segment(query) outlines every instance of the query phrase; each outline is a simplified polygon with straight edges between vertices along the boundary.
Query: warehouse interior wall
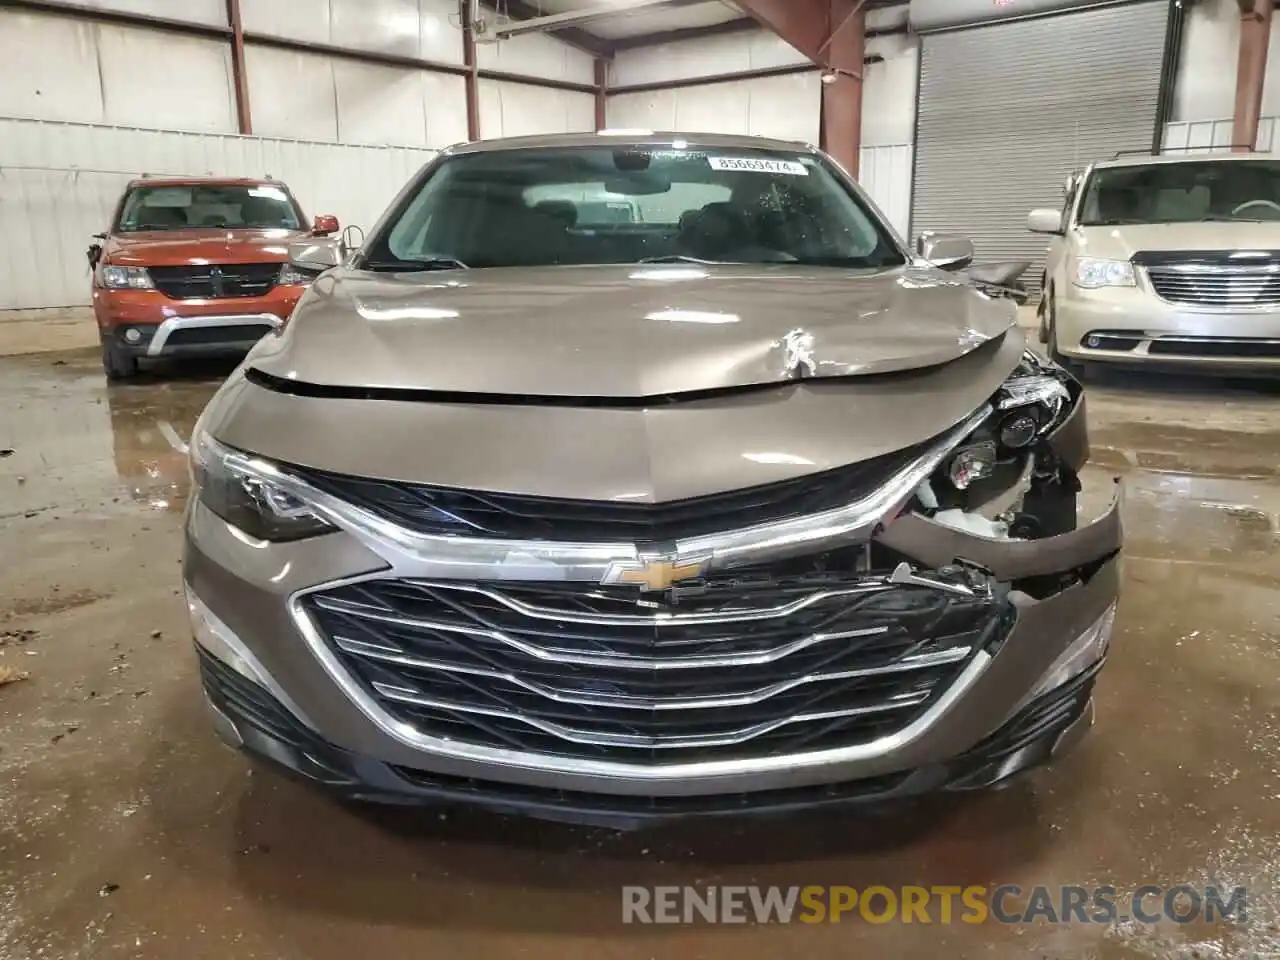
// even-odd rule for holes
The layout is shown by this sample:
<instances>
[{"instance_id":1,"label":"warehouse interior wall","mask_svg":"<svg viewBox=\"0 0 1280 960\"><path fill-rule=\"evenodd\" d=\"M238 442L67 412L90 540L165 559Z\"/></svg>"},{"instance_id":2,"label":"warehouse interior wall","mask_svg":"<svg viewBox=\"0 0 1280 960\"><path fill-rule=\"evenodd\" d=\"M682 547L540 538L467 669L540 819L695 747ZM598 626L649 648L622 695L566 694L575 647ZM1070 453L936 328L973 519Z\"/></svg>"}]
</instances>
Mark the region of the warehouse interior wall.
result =
<instances>
[{"instance_id":1,"label":"warehouse interior wall","mask_svg":"<svg viewBox=\"0 0 1280 960\"><path fill-rule=\"evenodd\" d=\"M1237 0L1200 0L1187 11L1183 46L1176 84L1172 120L1176 122L1195 122L1231 118L1234 109L1237 60L1240 36L1240 16ZM1280 17L1273 18L1262 110L1264 116L1280 116Z\"/></svg>"},{"instance_id":2,"label":"warehouse interior wall","mask_svg":"<svg viewBox=\"0 0 1280 960\"><path fill-rule=\"evenodd\" d=\"M230 46L225 40L73 15L64 5L51 12L0 8L0 62L6 65L0 91L0 219L8 236L31 237L30 244L0 244L0 309L78 306L90 303L90 280L84 252L92 233L103 230L126 182L143 174L274 176L290 184L307 214L331 213L367 229L413 173L442 147L468 139L465 79L457 72L364 61L328 51L282 49L254 36L461 67L465 56L455 0L241 0L253 136L239 136ZM593 130L594 93L546 85L552 83L587 86L594 84L594 58L554 37L532 34L477 46L477 66L505 77L478 81L480 134L484 137ZM226 28L226 0L95 0L79 6Z\"/></svg>"}]
</instances>

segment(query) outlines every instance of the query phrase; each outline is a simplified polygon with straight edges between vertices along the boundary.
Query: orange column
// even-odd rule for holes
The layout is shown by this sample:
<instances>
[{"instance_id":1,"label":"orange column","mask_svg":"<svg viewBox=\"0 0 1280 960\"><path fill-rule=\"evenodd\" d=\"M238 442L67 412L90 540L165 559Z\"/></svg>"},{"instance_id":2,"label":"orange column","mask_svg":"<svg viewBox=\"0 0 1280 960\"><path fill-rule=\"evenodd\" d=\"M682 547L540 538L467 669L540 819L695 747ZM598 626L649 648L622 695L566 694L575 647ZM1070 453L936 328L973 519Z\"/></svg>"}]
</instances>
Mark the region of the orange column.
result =
<instances>
[{"instance_id":1,"label":"orange column","mask_svg":"<svg viewBox=\"0 0 1280 960\"><path fill-rule=\"evenodd\" d=\"M1238 0L1241 12L1236 94L1232 141L1233 149L1240 151L1252 149L1256 144L1266 71L1273 6L1273 0Z\"/></svg>"}]
</instances>

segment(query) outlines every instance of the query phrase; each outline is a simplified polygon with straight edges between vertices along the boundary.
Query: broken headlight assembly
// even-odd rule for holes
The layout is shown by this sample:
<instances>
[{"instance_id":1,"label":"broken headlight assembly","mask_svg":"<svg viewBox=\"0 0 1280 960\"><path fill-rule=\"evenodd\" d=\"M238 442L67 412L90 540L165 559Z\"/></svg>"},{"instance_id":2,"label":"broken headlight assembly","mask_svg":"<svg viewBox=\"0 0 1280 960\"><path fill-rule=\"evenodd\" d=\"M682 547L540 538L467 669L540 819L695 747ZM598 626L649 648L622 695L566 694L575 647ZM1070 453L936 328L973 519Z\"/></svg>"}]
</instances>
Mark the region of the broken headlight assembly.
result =
<instances>
[{"instance_id":1,"label":"broken headlight assembly","mask_svg":"<svg viewBox=\"0 0 1280 960\"><path fill-rule=\"evenodd\" d=\"M222 445L197 425L190 452L190 462L193 486L200 503L233 527L256 540L278 542L299 540L330 532L336 528L322 517L307 503L291 493L280 483L274 467L260 459Z\"/></svg>"},{"instance_id":2,"label":"broken headlight assembly","mask_svg":"<svg viewBox=\"0 0 1280 960\"><path fill-rule=\"evenodd\" d=\"M1075 504L1080 482L1055 454L1047 440L1065 423L1078 402L1080 387L1063 369L1028 350L1019 364L989 403L991 411L985 421L947 456L933 476L917 493L918 506L940 523L981 535L1030 539L1066 532L1075 528Z\"/></svg>"}]
</instances>

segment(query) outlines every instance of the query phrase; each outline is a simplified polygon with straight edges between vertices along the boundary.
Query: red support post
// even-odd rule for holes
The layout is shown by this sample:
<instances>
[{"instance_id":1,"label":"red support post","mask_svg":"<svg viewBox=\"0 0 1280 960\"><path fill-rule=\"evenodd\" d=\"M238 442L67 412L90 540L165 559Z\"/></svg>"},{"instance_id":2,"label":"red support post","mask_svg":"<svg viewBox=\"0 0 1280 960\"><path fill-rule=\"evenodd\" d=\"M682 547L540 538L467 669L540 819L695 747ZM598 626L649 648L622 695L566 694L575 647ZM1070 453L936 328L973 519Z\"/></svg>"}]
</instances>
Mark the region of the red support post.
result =
<instances>
[{"instance_id":1,"label":"red support post","mask_svg":"<svg viewBox=\"0 0 1280 960\"><path fill-rule=\"evenodd\" d=\"M822 128L827 152L856 179L859 175L861 138L863 79L866 34L864 9L861 0L830 0L829 14L832 31L825 42L825 53L829 71L824 77L822 92Z\"/></svg>"},{"instance_id":2,"label":"red support post","mask_svg":"<svg viewBox=\"0 0 1280 960\"><path fill-rule=\"evenodd\" d=\"M1273 0L1239 0L1241 14L1235 106L1233 119L1232 146L1235 151L1252 150L1256 145L1265 81L1273 6Z\"/></svg>"},{"instance_id":3,"label":"red support post","mask_svg":"<svg viewBox=\"0 0 1280 960\"><path fill-rule=\"evenodd\" d=\"M599 57L594 60L595 76L595 128L597 132L607 129L608 61L604 58Z\"/></svg>"},{"instance_id":4,"label":"red support post","mask_svg":"<svg viewBox=\"0 0 1280 960\"><path fill-rule=\"evenodd\" d=\"M466 72L464 76L466 112L467 116L468 139L474 141L481 138L478 84L478 67L474 26L472 16L473 0L459 0L460 15Z\"/></svg>"},{"instance_id":5,"label":"red support post","mask_svg":"<svg viewBox=\"0 0 1280 960\"><path fill-rule=\"evenodd\" d=\"M238 132L244 135L252 134L252 126L245 56L244 34L239 0L226 0L226 6L228 21L231 31L231 59L233 83L236 104Z\"/></svg>"}]
</instances>

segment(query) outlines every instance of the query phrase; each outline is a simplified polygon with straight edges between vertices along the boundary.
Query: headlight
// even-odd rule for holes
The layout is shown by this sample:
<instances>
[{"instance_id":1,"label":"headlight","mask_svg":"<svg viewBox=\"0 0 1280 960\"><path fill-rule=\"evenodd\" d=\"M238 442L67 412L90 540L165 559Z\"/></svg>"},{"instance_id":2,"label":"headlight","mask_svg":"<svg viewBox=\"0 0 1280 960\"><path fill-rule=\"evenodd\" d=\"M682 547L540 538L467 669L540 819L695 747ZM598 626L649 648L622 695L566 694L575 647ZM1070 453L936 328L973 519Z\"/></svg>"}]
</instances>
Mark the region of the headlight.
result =
<instances>
[{"instance_id":1,"label":"headlight","mask_svg":"<svg viewBox=\"0 0 1280 960\"><path fill-rule=\"evenodd\" d=\"M302 269L290 263L286 262L282 267L276 283L280 285L303 286L309 285L315 278L317 274Z\"/></svg>"},{"instance_id":2,"label":"headlight","mask_svg":"<svg viewBox=\"0 0 1280 960\"><path fill-rule=\"evenodd\" d=\"M276 542L299 540L329 532L335 529L306 503L289 492L273 477L270 465L252 456L223 446L199 428L192 441L190 457L192 479L200 502L228 523L256 539Z\"/></svg>"},{"instance_id":3,"label":"headlight","mask_svg":"<svg viewBox=\"0 0 1280 960\"><path fill-rule=\"evenodd\" d=\"M100 275L102 286L111 289L153 289L154 285L146 269L141 267L107 265L102 267Z\"/></svg>"},{"instance_id":4,"label":"headlight","mask_svg":"<svg viewBox=\"0 0 1280 960\"><path fill-rule=\"evenodd\" d=\"M1090 258L1077 258L1075 262L1074 281L1075 285L1087 289L1095 289L1105 287L1127 287L1134 286L1136 282L1133 266L1129 261L1125 261Z\"/></svg>"}]
</instances>

